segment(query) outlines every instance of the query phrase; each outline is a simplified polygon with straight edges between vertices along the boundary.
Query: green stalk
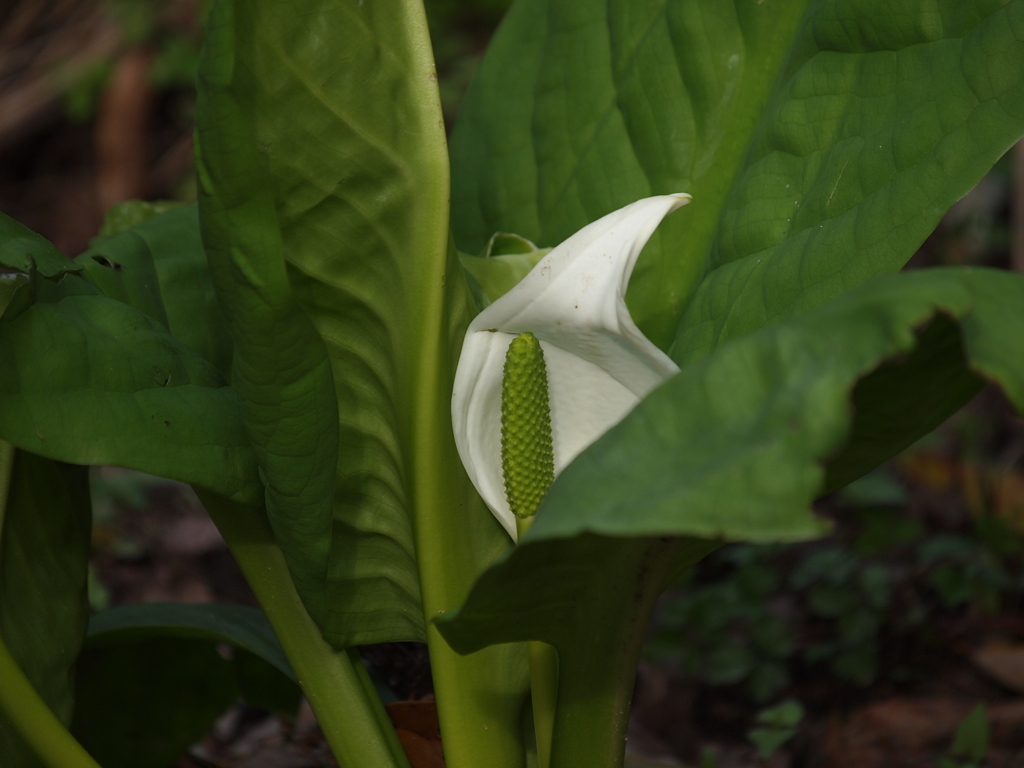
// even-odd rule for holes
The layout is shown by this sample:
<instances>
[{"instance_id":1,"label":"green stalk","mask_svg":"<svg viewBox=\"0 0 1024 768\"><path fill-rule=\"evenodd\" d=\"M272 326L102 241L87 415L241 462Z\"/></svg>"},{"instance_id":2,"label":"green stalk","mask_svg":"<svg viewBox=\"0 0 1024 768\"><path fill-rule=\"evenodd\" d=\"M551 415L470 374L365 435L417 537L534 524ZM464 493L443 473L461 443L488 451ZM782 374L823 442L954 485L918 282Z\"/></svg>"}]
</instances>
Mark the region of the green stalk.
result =
<instances>
[{"instance_id":1,"label":"green stalk","mask_svg":"<svg viewBox=\"0 0 1024 768\"><path fill-rule=\"evenodd\" d=\"M586 606L585 632L577 631L571 648L562 647L559 654L558 705L555 715L551 768L622 768L629 714L639 657L651 612L680 551L680 541L671 539L637 540L623 561L609 566L615 575Z\"/></svg>"},{"instance_id":2,"label":"green stalk","mask_svg":"<svg viewBox=\"0 0 1024 768\"><path fill-rule=\"evenodd\" d=\"M67 730L39 695L15 660L0 636L0 709L9 719L19 734L43 763L49 768L99 768L99 766ZM0 440L0 536L2 534L16 448L9 443Z\"/></svg>"},{"instance_id":3,"label":"green stalk","mask_svg":"<svg viewBox=\"0 0 1024 768\"><path fill-rule=\"evenodd\" d=\"M404 389L408 398L402 408L410 415L405 451L426 634L447 768L522 768L524 757L521 718L524 697L522 646L495 646L467 656L456 655L433 624L435 617L459 607L480 572L511 544L474 492L459 458L452 433L451 406L454 343L461 338L469 319L466 313L466 287L449 229L450 178L446 139L428 27L422 0L401 0L401 22L417 50L409 72L418 102L415 106L421 116L418 210L407 238L417 252L434 254L432 259L416 258L416 272L407 274L408 284L418 288L407 297L408 332L404 337Z\"/></svg>"},{"instance_id":4,"label":"green stalk","mask_svg":"<svg viewBox=\"0 0 1024 768\"><path fill-rule=\"evenodd\" d=\"M534 721L534 729L537 745L539 768L549 768L550 764L558 690L559 660L558 653L554 646L538 641L529 641L527 645L530 672L531 698Z\"/></svg>"},{"instance_id":5,"label":"green stalk","mask_svg":"<svg viewBox=\"0 0 1024 768\"><path fill-rule=\"evenodd\" d=\"M465 526L456 525L465 503L451 498L452 492L448 480L463 470L452 463L433 473L418 472L421 483L418 496L416 536L429 654L442 734L445 762L448 768L522 768L524 761L521 720L524 692L521 677L524 660L520 644L493 646L467 656L458 655L441 635L433 621L434 617L458 607L481 567L476 557L467 557L467 547L477 544ZM440 435L445 425L450 431L450 422L443 421L439 412L435 425L422 434ZM425 445L419 453L425 463L436 461L426 450L437 448L434 440L424 440ZM489 514L481 505L474 512Z\"/></svg>"},{"instance_id":6,"label":"green stalk","mask_svg":"<svg viewBox=\"0 0 1024 768\"><path fill-rule=\"evenodd\" d=\"M16 730L47 768L100 768L98 764L66 729L38 694L13 657L4 642L0 638L0 708L11 722Z\"/></svg>"},{"instance_id":7,"label":"green stalk","mask_svg":"<svg viewBox=\"0 0 1024 768\"><path fill-rule=\"evenodd\" d=\"M406 765L408 760L393 724L379 696L375 685L366 669L356 648L349 648L347 652L349 659L362 687L364 697L371 709L377 722L378 727L387 740L392 754L401 765Z\"/></svg>"},{"instance_id":8,"label":"green stalk","mask_svg":"<svg viewBox=\"0 0 1024 768\"><path fill-rule=\"evenodd\" d=\"M282 553L262 511L237 504L214 494L196 488L198 495L220 531L258 599L296 674L300 685L341 768L410 768L377 695L367 696L363 680L348 653L335 651L323 638L319 628L307 613L294 586Z\"/></svg>"},{"instance_id":9,"label":"green stalk","mask_svg":"<svg viewBox=\"0 0 1024 768\"><path fill-rule=\"evenodd\" d=\"M557 650L549 644L538 641L529 641L527 647L530 673L531 699L534 721L534 730L537 747L539 768L549 768L558 693L558 679L559 671ZM532 525L534 517L521 518L516 517L518 538L522 538Z\"/></svg>"}]
</instances>

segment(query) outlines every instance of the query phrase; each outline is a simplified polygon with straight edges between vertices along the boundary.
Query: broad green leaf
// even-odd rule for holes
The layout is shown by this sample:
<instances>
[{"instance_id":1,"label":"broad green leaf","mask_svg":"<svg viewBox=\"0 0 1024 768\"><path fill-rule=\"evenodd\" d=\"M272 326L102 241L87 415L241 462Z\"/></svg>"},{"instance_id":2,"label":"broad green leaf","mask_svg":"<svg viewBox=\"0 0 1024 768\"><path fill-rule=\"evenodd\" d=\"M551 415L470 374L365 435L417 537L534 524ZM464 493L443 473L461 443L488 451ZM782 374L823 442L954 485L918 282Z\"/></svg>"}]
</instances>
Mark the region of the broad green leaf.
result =
<instances>
[{"instance_id":1,"label":"broad green leaf","mask_svg":"<svg viewBox=\"0 0 1024 768\"><path fill-rule=\"evenodd\" d=\"M231 383L243 399L245 427L255 450L266 489L264 503L271 526L307 610L319 625L325 626L328 561L331 547L332 500L338 452L338 419L331 368L324 343L294 296L285 263L285 252L266 159L260 154L254 124L258 111L253 95L259 85L245 60L259 16L257 3L218 3L208 20L199 81L197 108L197 160L200 191L200 220L215 290L226 315L235 348Z\"/></svg>"},{"instance_id":2,"label":"broad green leaf","mask_svg":"<svg viewBox=\"0 0 1024 768\"><path fill-rule=\"evenodd\" d=\"M255 608L229 604L211 604L191 605L167 603L147 603L121 606L101 611L89 620L87 647L103 647L159 637L201 639L216 643L225 643L245 650L265 660L289 678L294 679L294 674L264 614Z\"/></svg>"},{"instance_id":3,"label":"broad green leaf","mask_svg":"<svg viewBox=\"0 0 1024 768\"><path fill-rule=\"evenodd\" d=\"M904 356L885 362L857 383L850 399L854 416L851 431L840 454L828 457L823 493L839 489L868 472L936 428L984 385L984 380L964 365L962 350L964 342L959 325L940 313L926 326L919 329L915 347Z\"/></svg>"},{"instance_id":4,"label":"broad green leaf","mask_svg":"<svg viewBox=\"0 0 1024 768\"><path fill-rule=\"evenodd\" d=\"M239 696L232 665L218 654L215 644L202 639L153 639L85 650L79 660L76 676L76 709L71 732L103 768L165 768L175 763L188 747L206 734L215 720Z\"/></svg>"},{"instance_id":5,"label":"broad green leaf","mask_svg":"<svg viewBox=\"0 0 1024 768\"><path fill-rule=\"evenodd\" d=\"M104 295L129 305L151 318L167 329L169 325L153 260L144 242L132 232L128 231L103 239L108 241L95 250L91 249L80 256L79 261L90 280L100 288Z\"/></svg>"},{"instance_id":6,"label":"broad green leaf","mask_svg":"<svg viewBox=\"0 0 1024 768\"><path fill-rule=\"evenodd\" d=\"M454 350L460 348L472 305L454 250L448 248L448 157L423 4L410 0L300 0L286 5L268 0L236 3L231 58L224 40L217 57L208 54L200 84L210 98L200 110L200 154L204 161L247 163L236 183L247 195L269 190L274 204L229 232L252 226L251 239L275 226L266 239L242 243L252 255L279 241L291 293L326 345L337 406L337 441L325 635L336 646L399 640L429 640L449 766L521 764L519 719L524 691L524 653L517 646L457 659L423 619L458 605L479 571L511 544L476 496L456 454L449 416ZM204 237L212 261L217 247L207 236L209 197L201 203ZM207 169L203 185L209 194L221 182Z\"/></svg>"},{"instance_id":7,"label":"broad green leaf","mask_svg":"<svg viewBox=\"0 0 1024 768\"><path fill-rule=\"evenodd\" d=\"M828 527L813 515L810 504L826 486L826 471L852 479L930 428L976 392L983 378L997 383L1020 412L1024 412L1024 276L983 269L947 269L879 277L829 305L726 344L708 358L684 368L569 466L552 486L529 533L512 554L483 575L458 616L444 618L443 632L466 651L485 643L549 636L556 613L582 599L581 581L555 577L533 592L531 607L513 601L507 587L541 552L567 572L588 567L589 556L574 556L581 540L597 536L616 552L643 536L684 536L709 540L787 541L817 536ZM902 427L871 446L851 441L898 410ZM927 385L951 394L922 393L922 374L930 370L945 377ZM875 375L892 388L880 398ZM855 418L850 401L860 407Z\"/></svg>"},{"instance_id":8,"label":"broad green leaf","mask_svg":"<svg viewBox=\"0 0 1024 768\"><path fill-rule=\"evenodd\" d=\"M901 269L955 201L971 189L1024 130L1024 2L1000 0L922 0L900 5L898 14L885 0L834 0L816 5L795 42L777 94L771 101L720 218L718 234L707 259L707 273L686 309L672 353L677 361L696 360L727 340L828 302L871 277Z\"/></svg>"},{"instance_id":9,"label":"broad green leaf","mask_svg":"<svg viewBox=\"0 0 1024 768\"><path fill-rule=\"evenodd\" d=\"M406 71L373 37L373 17L386 18L394 9L341 3L328 10L324 3L306 2L301 13L272 3L239 3L234 34L233 70L248 79L231 85L230 94L248 112L238 131L250 130L249 145L261 144L268 156L251 156L249 164L269 169L270 178L244 184L243 190L263 189L271 210L259 216L274 223L281 259L288 259L288 285L326 344L337 402L338 451L333 503L333 532L320 541L331 549L325 636L337 645L424 639L409 503L402 431L410 403L401 381L410 343L408 327L415 309L404 294L403 259L409 272L421 267L403 252L411 243L409 226L419 207L412 201L419 151L414 140L392 147L401 128L389 124L403 113L391 114L394 104L379 105L358 95L404 86ZM330 47L316 42L330 28ZM347 51L344 67L334 56L341 48ZM203 154L212 152L201 129ZM414 111L407 117L413 130L419 115ZM379 78L372 87L364 78Z\"/></svg>"},{"instance_id":10,"label":"broad green leaf","mask_svg":"<svg viewBox=\"0 0 1024 768\"><path fill-rule=\"evenodd\" d=\"M72 274L55 283L42 277L21 288L0 321L0 437L38 455L77 464L114 464L198 485L244 503L258 504L263 495L253 452L243 428L240 399L209 363L167 333L159 323L118 301L102 296L92 284ZM11 311L24 293L21 313Z\"/></svg>"},{"instance_id":11,"label":"broad green leaf","mask_svg":"<svg viewBox=\"0 0 1024 768\"><path fill-rule=\"evenodd\" d=\"M58 250L52 243L8 216L0 212L0 267L25 273L35 270L44 277L57 277L66 273L80 271L81 267Z\"/></svg>"},{"instance_id":12,"label":"broad green leaf","mask_svg":"<svg viewBox=\"0 0 1024 768\"><path fill-rule=\"evenodd\" d=\"M534 527L539 537L570 536L583 529L610 535L652 535L669 532L700 537L765 541L793 540L821 534L824 526L810 512L810 502L825 489L823 465L834 459L849 465L832 469L855 476L862 474L949 415L980 388L979 376L999 384L1019 410L1024 407L1024 276L987 269L941 269L878 278L823 308L727 344L706 360L683 369L587 451L554 484ZM878 425L879 416L902 410L901 441L886 439L874 444L869 459L845 450L859 424ZM931 384L940 394L921 392L922 360L930 361L944 378ZM957 323L964 344L950 344L948 323ZM883 376L889 391L880 394L870 375ZM863 379L862 399L850 398L856 384ZM939 312L944 317L934 333L929 325ZM854 421L851 400L861 407ZM549 506L558 513L543 516Z\"/></svg>"},{"instance_id":13,"label":"broad green leaf","mask_svg":"<svg viewBox=\"0 0 1024 768\"><path fill-rule=\"evenodd\" d=\"M662 347L670 343L686 300L701 273L717 228L718 214L736 176L808 3L804 0L781 3L759 3L755 0L517 0L504 21L463 104L452 138L453 196L452 226L459 249L476 253L495 231L516 232L543 246L554 246L588 223L635 200L656 194L690 192L694 201L665 222L646 247L633 274L627 299L634 318L645 333Z\"/></svg>"},{"instance_id":14,"label":"broad green leaf","mask_svg":"<svg viewBox=\"0 0 1024 768\"><path fill-rule=\"evenodd\" d=\"M0 510L0 635L38 693L65 725L71 721L73 705L73 665L84 640L88 618L86 587L91 531L91 514L86 470L18 451L15 455L6 510ZM36 768L40 764L4 717L0 714L0 754L4 768Z\"/></svg>"},{"instance_id":15,"label":"broad green leaf","mask_svg":"<svg viewBox=\"0 0 1024 768\"><path fill-rule=\"evenodd\" d=\"M738 0L518 0L495 38L453 132L453 228L459 248L474 253L496 230L517 232L542 245L554 245L582 226L638 198L659 193L690 192L694 202L667 220L639 260L627 297L634 319L655 342L667 348L678 331L673 354L681 362L699 359L728 339L823 304L872 276L899 270L953 202L969 190L1024 130L1024 4L1018 0L913 0L895 6L886 0L795 0L785 3Z\"/></svg>"},{"instance_id":16,"label":"broad green leaf","mask_svg":"<svg viewBox=\"0 0 1024 768\"><path fill-rule=\"evenodd\" d=\"M88 250L76 259L87 275L109 296L125 302L164 325L174 336L214 365L226 378L230 376L232 347L222 311L214 293L206 257L200 236L197 205L175 207L140 219L137 211L131 218L134 224L93 240Z\"/></svg>"}]
</instances>

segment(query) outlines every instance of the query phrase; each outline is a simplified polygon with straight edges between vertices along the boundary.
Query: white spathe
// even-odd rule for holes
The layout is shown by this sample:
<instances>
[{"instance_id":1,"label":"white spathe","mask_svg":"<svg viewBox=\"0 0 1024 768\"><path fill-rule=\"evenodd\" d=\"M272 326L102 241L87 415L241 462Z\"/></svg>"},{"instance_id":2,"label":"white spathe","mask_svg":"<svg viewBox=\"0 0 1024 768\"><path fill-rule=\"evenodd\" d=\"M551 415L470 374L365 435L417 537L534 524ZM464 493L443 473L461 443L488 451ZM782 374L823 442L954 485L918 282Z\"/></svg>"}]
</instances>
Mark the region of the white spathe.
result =
<instances>
[{"instance_id":1,"label":"white spathe","mask_svg":"<svg viewBox=\"0 0 1024 768\"><path fill-rule=\"evenodd\" d=\"M469 326L456 373L452 402L453 427L460 456L475 487L514 541L517 537L515 517L508 507L501 464L500 404L504 362L509 344L519 333L532 332L540 341L548 371L555 475L633 409L645 395L679 371L674 362L643 335L632 320L623 297L639 253L663 218L692 199L685 193L641 199L586 226L550 252L512 289L483 310Z\"/></svg>"}]
</instances>

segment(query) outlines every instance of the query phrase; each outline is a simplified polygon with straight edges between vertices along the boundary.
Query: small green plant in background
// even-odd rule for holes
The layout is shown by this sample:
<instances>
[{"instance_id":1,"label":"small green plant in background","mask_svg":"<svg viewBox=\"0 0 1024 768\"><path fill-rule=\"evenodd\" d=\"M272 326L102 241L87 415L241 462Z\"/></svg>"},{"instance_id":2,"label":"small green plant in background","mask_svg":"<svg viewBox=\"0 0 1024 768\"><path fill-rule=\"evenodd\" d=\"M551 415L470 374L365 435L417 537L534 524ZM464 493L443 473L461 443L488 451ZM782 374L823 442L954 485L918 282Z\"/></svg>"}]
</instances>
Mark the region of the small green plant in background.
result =
<instances>
[{"instance_id":1,"label":"small green plant in background","mask_svg":"<svg viewBox=\"0 0 1024 768\"><path fill-rule=\"evenodd\" d=\"M147 72L148 83L158 91L180 91L188 94L189 109L193 109L195 81L199 59L202 23L208 3L204 0L194 3L181 3L176 6L160 0L105 0L104 7L110 17L116 22L119 36L118 47L110 56L96 60L87 67L76 69L58 68L55 74L57 80L64 84L63 97L66 116L74 122L85 122L95 117L100 99L115 69L116 57L125 50L142 46L153 53Z\"/></svg>"},{"instance_id":2,"label":"small green plant in background","mask_svg":"<svg viewBox=\"0 0 1024 768\"><path fill-rule=\"evenodd\" d=\"M947 754L939 758L938 768L980 768L988 748L990 733L985 704L979 702L958 726Z\"/></svg>"},{"instance_id":3,"label":"small green plant in background","mask_svg":"<svg viewBox=\"0 0 1024 768\"><path fill-rule=\"evenodd\" d=\"M766 701L791 681L788 664L796 652L796 638L792 624L779 615L771 600L783 584L782 574L774 561L780 550L776 547L735 546L715 555L716 563L729 576L685 590L682 596L667 599L658 617L659 630L646 647L652 658L671 658L674 653L683 653L683 668L696 673L711 685L746 684L753 699L760 702Z\"/></svg>"},{"instance_id":4,"label":"small green plant in background","mask_svg":"<svg viewBox=\"0 0 1024 768\"><path fill-rule=\"evenodd\" d=\"M907 493L890 467L852 483L836 500L846 521L844 537L794 549L770 545L732 545L713 555L663 600L654 636L646 649L650 659L677 662L682 668L712 686L741 684L752 701L763 704L796 679L800 670L826 671L840 681L864 687L879 678L879 654L883 637L906 635L927 626L930 617L970 607L987 614L1024 592L1024 575L1019 556L1021 538L992 517L975 520L963 534L930 529L904 511ZM905 675L903 668L890 670L886 674Z\"/></svg>"},{"instance_id":5,"label":"small green plant in background","mask_svg":"<svg viewBox=\"0 0 1024 768\"><path fill-rule=\"evenodd\" d=\"M757 747L761 760L767 760L781 747L795 736L805 714L804 706L797 700L790 698L770 707L760 710L755 719L756 725L748 733L748 739Z\"/></svg>"}]
</instances>

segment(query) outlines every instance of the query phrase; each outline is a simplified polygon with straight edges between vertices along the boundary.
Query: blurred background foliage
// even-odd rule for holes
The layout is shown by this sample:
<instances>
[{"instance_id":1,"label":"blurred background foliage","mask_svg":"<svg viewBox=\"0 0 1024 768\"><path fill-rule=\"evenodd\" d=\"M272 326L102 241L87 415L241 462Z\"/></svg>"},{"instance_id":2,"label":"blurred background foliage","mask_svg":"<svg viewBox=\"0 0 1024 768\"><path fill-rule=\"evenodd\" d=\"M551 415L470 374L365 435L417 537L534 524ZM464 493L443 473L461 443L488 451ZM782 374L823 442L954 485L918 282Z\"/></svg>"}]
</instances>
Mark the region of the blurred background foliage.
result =
<instances>
[{"instance_id":1,"label":"blurred background foliage","mask_svg":"<svg viewBox=\"0 0 1024 768\"><path fill-rule=\"evenodd\" d=\"M0 8L0 208L45 235L70 255L84 251L111 205L131 199L192 201L196 195L192 158L195 94L194 85L203 21L210 0L7 0ZM449 128L491 36L511 0L427 0L426 7L434 45L444 115Z\"/></svg>"}]
</instances>

